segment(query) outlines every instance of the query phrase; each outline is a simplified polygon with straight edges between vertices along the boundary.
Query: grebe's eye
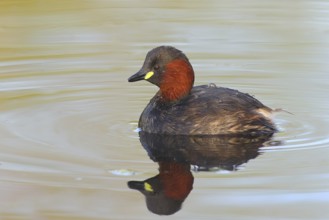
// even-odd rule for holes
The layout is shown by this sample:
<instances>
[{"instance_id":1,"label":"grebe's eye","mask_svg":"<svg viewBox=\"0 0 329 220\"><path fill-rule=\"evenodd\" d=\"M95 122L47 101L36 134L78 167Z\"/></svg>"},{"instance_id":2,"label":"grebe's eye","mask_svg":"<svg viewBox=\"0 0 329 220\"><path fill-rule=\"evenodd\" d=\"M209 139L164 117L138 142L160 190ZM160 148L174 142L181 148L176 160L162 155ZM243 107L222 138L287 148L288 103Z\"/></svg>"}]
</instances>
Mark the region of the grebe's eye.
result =
<instances>
[{"instance_id":1,"label":"grebe's eye","mask_svg":"<svg viewBox=\"0 0 329 220\"><path fill-rule=\"evenodd\" d=\"M159 70L159 65L155 65L154 68L154 70Z\"/></svg>"}]
</instances>

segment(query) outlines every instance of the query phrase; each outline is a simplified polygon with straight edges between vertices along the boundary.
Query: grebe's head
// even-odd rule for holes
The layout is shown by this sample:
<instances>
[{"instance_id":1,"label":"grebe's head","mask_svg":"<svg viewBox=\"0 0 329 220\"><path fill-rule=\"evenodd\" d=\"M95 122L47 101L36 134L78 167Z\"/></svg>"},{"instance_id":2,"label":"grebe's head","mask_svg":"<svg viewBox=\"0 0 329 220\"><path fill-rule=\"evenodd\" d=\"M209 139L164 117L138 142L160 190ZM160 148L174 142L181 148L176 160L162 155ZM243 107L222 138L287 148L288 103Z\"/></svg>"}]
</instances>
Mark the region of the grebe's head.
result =
<instances>
[{"instance_id":1,"label":"grebe's head","mask_svg":"<svg viewBox=\"0 0 329 220\"><path fill-rule=\"evenodd\" d=\"M194 74L193 69L188 59L183 52L173 47L169 46L160 46L149 51L146 57L143 65L141 69L135 74L130 77L127 81L132 82L142 80L146 80L156 85L160 88L162 98L167 101L175 101L185 96L189 93L193 86L194 80Z\"/></svg>"}]
</instances>

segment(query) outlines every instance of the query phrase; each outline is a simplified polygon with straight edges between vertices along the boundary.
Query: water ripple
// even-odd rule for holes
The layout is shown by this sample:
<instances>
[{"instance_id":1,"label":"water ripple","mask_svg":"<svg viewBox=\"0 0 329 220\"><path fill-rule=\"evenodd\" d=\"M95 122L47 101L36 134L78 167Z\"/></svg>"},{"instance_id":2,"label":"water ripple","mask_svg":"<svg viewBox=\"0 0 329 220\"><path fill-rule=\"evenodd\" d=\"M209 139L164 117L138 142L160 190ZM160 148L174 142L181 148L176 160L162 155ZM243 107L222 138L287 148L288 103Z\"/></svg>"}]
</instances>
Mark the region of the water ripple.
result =
<instances>
[{"instance_id":1,"label":"water ripple","mask_svg":"<svg viewBox=\"0 0 329 220\"><path fill-rule=\"evenodd\" d=\"M283 143L278 146L268 146L262 150L268 151L271 150L281 150L279 151L288 150L297 150L306 149L323 148L327 148L329 143L329 124L327 119L322 116L318 116L314 115L310 116L300 115L285 115L284 113L280 113L280 115L276 117L275 122L276 120L280 132L275 136L274 140Z\"/></svg>"}]
</instances>

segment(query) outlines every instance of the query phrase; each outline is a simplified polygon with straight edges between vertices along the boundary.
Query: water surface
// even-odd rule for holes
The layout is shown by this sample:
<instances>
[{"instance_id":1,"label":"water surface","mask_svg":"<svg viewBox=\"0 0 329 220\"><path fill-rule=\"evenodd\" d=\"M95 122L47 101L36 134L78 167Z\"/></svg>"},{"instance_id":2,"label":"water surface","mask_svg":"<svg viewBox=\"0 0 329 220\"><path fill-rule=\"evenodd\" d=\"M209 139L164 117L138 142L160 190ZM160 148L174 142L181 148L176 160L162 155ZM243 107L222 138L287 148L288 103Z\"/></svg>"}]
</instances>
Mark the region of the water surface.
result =
<instances>
[{"instance_id":1,"label":"water surface","mask_svg":"<svg viewBox=\"0 0 329 220\"><path fill-rule=\"evenodd\" d=\"M195 69L197 85L212 83L250 93L272 108L282 108L294 114L278 113L275 120L281 130L272 139L272 145L259 149L259 156L239 166L235 171L215 170L208 172L192 172L194 179L193 189L185 201L181 210L168 218L183 219L328 219L329 189L329 107L328 100L329 84L328 65L329 51L329 4L325 1L212 1L193 2L189 1L61 1L5 1L0 2L0 192L0 219L155 219L157 215L150 213L146 208L143 196L127 187L127 181L146 179L158 173L158 164L151 161L139 141L136 129L139 115L157 89L146 82L128 84L127 78L139 69L148 50L163 44L175 46L186 53Z\"/></svg>"}]
</instances>

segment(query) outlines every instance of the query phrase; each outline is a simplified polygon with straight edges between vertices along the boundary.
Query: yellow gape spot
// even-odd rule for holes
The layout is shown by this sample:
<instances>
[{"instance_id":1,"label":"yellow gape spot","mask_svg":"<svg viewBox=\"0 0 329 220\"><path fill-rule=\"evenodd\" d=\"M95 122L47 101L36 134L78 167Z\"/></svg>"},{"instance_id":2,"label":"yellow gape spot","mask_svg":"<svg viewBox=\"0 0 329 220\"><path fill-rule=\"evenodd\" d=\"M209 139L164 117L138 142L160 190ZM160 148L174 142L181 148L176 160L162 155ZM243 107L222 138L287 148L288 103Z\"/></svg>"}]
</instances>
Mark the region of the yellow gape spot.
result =
<instances>
[{"instance_id":1,"label":"yellow gape spot","mask_svg":"<svg viewBox=\"0 0 329 220\"><path fill-rule=\"evenodd\" d=\"M144 189L149 192L153 192L153 190L152 186L148 183L145 182L144 185Z\"/></svg>"},{"instance_id":2,"label":"yellow gape spot","mask_svg":"<svg viewBox=\"0 0 329 220\"><path fill-rule=\"evenodd\" d=\"M151 71L147 73L144 78L146 80L150 78L155 74L153 73L155 72Z\"/></svg>"}]
</instances>

